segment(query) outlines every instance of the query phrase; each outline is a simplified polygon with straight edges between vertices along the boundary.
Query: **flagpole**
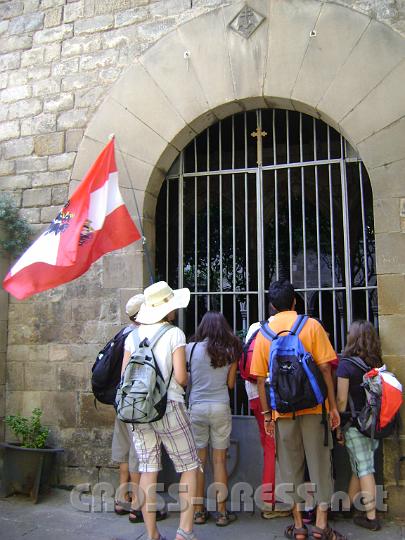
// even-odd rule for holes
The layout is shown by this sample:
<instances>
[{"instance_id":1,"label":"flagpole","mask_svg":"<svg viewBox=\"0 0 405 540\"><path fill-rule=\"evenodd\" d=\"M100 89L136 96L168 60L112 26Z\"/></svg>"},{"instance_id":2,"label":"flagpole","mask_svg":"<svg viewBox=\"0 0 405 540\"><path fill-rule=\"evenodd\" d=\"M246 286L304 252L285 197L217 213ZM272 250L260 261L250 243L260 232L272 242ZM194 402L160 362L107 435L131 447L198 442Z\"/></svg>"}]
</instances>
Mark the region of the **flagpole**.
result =
<instances>
[{"instance_id":1,"label":"flagpole","mask_svg":"<svg viewBox=\"0 0 405 540\"><path fill-rule=\"evenodd\" d=\"M152 269L151 259L149 250L147 244L147 240L144 231L140 213L135 193L135 189L130 175L128 169L123 151L119 148L117 142L117 146L122 156L126 172L131 184L133 197L134 199L137 214L139 223L140 231L141 231L143 248L145 253L147 265L150 277L150 284L153 284L155 280L154 277L154 273ZM113 133L110 138L115 137Z\"/></svg>"}]
</instances>

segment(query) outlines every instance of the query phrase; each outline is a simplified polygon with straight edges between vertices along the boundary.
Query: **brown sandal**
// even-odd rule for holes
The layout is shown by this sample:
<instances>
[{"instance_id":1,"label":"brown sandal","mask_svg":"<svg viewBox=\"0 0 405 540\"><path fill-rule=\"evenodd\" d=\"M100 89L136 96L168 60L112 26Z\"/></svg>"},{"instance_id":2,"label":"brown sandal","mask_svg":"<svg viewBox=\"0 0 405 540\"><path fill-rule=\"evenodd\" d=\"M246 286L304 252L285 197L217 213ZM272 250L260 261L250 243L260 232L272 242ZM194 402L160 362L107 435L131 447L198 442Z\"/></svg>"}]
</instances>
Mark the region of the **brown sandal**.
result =
<instances>
[{"instance_id":1,"label":"brown sandal","mask_svg":"<svg viewBox=\"0 0 405 540\"><path fill-rule=\"evenodd\" d=\"M201 511L196 511L194 514L193 523L197 525L201 525L205 524L208 520L209 518L209 514L208 512L205 508Z\"/></svg>"},{"instance_id":2,"label":"brown sandal","mask_svg":"<svg viewBox=\"0 0 405 540\"><path fill-rule=\"evenodd\" d=\"M347 537L329 527L327 527L324 529L314 526L312 528L312 535L314 540L347 540Z\"/></svg>"},{"instance_id":3,"label":"brown sandal","mask_svg":"<svg viewBox=\"0 0 405 540\"><path fill-rule=\"evenodd\" d=\"M300 528L296 528L294 524L290 524L292 525L287 526L284 532L284 536L289 539L296 540L298 536L303 536L301 537L307 538L308 536L308 530L306 526L304 526Z\"/></svg>"}]
</instances>

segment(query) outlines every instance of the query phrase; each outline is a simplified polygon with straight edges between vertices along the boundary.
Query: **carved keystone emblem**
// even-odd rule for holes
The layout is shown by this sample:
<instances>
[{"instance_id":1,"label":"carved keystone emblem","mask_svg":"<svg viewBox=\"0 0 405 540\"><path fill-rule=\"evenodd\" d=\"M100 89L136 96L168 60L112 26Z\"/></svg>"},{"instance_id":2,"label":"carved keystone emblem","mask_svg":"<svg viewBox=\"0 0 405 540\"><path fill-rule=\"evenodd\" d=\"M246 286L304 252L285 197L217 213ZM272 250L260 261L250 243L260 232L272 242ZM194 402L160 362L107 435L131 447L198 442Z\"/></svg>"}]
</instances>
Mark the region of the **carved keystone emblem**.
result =
<instances>
[{"instance_id":1,"label":"carved keystone emblem","mask_svg":"<svg viewBox=\"0 0 405 540\"><path fill-rule=\"evenodd\" d=\"M245 38L248 39L253 33L260 25L264 21L265 17L258 13L246 4L228 25L231 29Z\"/></svg>"}]
</instances>

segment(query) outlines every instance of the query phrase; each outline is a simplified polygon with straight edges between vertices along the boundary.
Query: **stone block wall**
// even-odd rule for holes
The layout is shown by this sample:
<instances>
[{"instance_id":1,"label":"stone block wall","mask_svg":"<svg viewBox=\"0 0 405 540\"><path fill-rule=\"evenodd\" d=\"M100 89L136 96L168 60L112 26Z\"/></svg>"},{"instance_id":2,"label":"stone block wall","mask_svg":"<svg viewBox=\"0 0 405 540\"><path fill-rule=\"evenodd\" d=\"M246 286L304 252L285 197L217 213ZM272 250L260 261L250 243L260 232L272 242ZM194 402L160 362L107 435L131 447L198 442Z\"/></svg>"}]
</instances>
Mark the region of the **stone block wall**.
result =
<instances>
[{"instance_id":1,"label":"stone block wall","mask_svg":"<svg viewBox=\"0 0 405 540\"><path fill-rule=\"evenodd\" d=\"M2 288L0 291L0 442L4 441L5 427L4 420L6 413L6 364L7 342L8 316L8 295ZM5 275L7 272L9 264L9 258L0 249L0 269L1 275ZM0 225L0 238L4 235Z\"/></svg>"},{"instance_id":2,"label":"stone block wall","mask_svg":"<svg viewBox=\"0 0 405 540\"><path fill-rule=\"evenodd\" d=\"M139 54L170 30L184 22L222 4L221 0L194 1L176 0L153 1L145 0L44 0L0 1L0 190L12 196L35 233L39 233L56 215L68 198L71 170L85 129L95 111L112 85ZM79 280L22 302L11 299L1 290L0 297L0 440L4 432L3 415L19 412L29 415L35 406L43 408L43 422L51 427L51 443L65 448L61 463L59 483L66 485L109 478L112 465L110 458L111 436L114 416L112 407L99 405L95 408L90 386L91 367L100 348L127 321L122 308L130 296L144 287L143 275L135 272L136 261L142 254L142 246L138 243L123 250L107 255ZM1 260L1 278L6 274L10 262Z\"/></svg>"}]
</instances>

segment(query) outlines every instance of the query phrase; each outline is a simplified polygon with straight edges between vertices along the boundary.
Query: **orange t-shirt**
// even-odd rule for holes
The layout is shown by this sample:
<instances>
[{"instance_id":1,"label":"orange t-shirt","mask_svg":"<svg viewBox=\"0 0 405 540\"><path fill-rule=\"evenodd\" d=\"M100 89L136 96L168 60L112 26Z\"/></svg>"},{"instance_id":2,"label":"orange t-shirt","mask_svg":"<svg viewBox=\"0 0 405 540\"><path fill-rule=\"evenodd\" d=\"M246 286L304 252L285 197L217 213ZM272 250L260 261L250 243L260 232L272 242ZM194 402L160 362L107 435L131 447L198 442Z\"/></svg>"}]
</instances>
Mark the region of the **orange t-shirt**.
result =
<instances>
[{"instance_id":1,"label":"orange t-shirt","mask_svg":"<svg viewBox=\"0 0 405 540\"><path fill-rule=\"evenodd\" d=\"M299 336L305 349L312 354L315 362L319 365L330 362L336 359L336 354L331 344L325 331L320 323L314 319L309 318L300 332ZM251 374L261 377L267 378L269 370L269 357L271 345L271 341L265 337L259 332L256 337L251 366ZM284 330L290 330L294 323L298 314L294 311L283 311L275 315L269 326L273 332L278 333ZM322 414L322 404L315 407L301 410L296 412L296 416L307 414ZM292 413L279 413L274 411L275 418L281 417L286 418L292 417Z\"/></svg>"}]
</instances>

